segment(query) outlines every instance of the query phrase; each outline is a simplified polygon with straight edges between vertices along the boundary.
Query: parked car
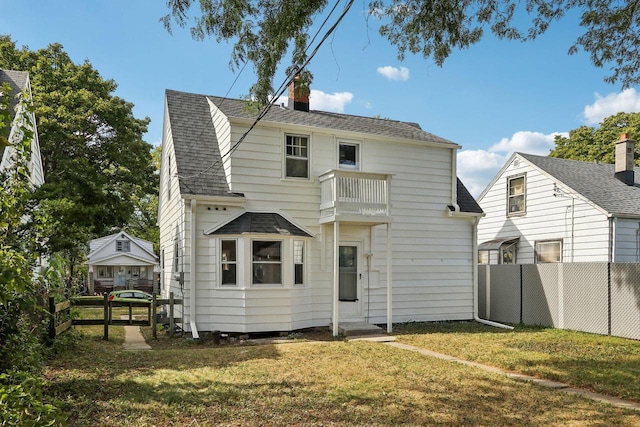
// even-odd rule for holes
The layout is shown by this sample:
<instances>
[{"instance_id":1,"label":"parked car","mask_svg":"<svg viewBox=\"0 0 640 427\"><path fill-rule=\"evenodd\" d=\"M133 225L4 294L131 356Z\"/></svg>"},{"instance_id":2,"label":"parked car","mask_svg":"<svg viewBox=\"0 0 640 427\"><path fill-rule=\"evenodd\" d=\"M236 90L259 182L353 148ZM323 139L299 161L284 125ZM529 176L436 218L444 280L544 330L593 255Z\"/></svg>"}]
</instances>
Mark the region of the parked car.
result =
<instances>
[{"instance_id":1,"label":"parked car","mask_svg":"<svg viewBox=\"0 0 640 427\"><path fill-rule=\"evenodd\" d=\"M142 291L136 290L119 290L110 292L109 297L108 296L109 301L122 302L151 302L153 298L151 294Z\"/></svg>"}]
</instances>

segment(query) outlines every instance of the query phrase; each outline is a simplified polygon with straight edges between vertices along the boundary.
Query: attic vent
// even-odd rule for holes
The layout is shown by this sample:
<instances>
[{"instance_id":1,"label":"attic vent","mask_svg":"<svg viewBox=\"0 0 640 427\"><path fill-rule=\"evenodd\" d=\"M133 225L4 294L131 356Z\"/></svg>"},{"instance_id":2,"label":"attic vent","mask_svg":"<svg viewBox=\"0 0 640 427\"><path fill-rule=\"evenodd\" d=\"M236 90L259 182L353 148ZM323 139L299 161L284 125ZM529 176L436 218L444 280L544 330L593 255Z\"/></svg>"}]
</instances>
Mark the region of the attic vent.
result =
<instances>
[{"instance_id":1,"label":"attic vent","mask_svg":"<svg viewBox=\"0 0 640 427\"><path fill-rule=\"evenodd\" d=\"M516 168L520 166L520 161L517 157L516 160L515 158L512 164L514 168Z\"/></svg>"}]
</instances>

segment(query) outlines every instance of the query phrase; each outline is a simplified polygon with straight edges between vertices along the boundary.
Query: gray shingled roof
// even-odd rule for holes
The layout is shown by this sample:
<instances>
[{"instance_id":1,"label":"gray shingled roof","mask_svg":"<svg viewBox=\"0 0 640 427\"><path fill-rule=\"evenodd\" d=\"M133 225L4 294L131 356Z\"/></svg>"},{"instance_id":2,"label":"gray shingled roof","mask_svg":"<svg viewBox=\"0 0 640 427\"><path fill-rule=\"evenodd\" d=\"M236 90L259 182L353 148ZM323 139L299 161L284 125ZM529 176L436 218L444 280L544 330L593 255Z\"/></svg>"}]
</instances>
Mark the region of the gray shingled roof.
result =
<instances>
[{"instance_id":1,"label":"gray shingled roof","mask_svg":"<svg viewBox=\"0 0 640 427\"><path fill-rule=\"evenodd\" d=\"M614 165L554 158L529 154L517 153L523 158L583 196L610 214L617 216L629 215L633 216L640 215L640 168L634 168L635 174L635 186L628 186L614 177Z\"/></svg>"},{"instance_id":2,"label":"gray shingled roof","mask_svg":"<svg viewBox=\"0 0 640 427\"><path fill-rule=\"evenodd\" d=\"M15 115L15 108L19 101L17 95L26 87L28 79L28 73L23 71L1 70L0 68L0 87L3 83L7 83L11 86L10 103L10 112L12 119ZM2 157L4 147L0 145L0 160ZM11 123L9 123L7 127L11 127Z\"/></svg>"},{"instance_id":3,"label":"gray shingled roof","mask_svg":"<svg viewBox=\"0 0 640 427\"><path fill-rule=\"evenodd\" d=\"M181 193L216 196L235 196L230 193L222 168L215 130L211 122L208 100L212 101L228 118L253 119L257 116L248 112L244 101L219 97L166 90L166 98L176 157ZM353 132L357 132L427 142L434 142L457 145L450 141L422 130L418 124L413 123L319 111L304 112L274 105L261 121L266 122L279 123ZM481 208L458 179L458 203L463 212L471 212L482 213Z\"/></svg>"},{"instance_id":4,"label":"gray shingled roof","mask_svg":"<svg viewBox=\"0 0 640 427\"><path fill-rule=\"evenodd\" d=\"M245 233L256 234L273 234L295 236L313 237L312 236L293 224L282 216L276 213L266 213L247 212L216 230L209 234L218 235L236 235Z\"/></svg>"},{"instance_id":5,"label":"gray shingled roof","mask_svg":"<svg viewBox=\"0 0 640 427\"><path fill-rule=\"evenodd\" d=\"M208 102L205 96L188 93L166 90L166 99L175 152L175 163L178 171L181 195L189 194L213 196L238 196L230 193L221 162L221 155L219 151L216 134L211 119Z\"/></svg>"},{"instance_id":6,"label":"gray shingled roof","mask_svg":"<svg viewBox=\"0 0 640 427\"><path fill-rule=\"evenodd\" d=\"M480 206L467 189L459 178L457 178L457 203L459 207L461 212L473 213L477 213L481 214L483 211Z\"/></svg>"}]
</instances>

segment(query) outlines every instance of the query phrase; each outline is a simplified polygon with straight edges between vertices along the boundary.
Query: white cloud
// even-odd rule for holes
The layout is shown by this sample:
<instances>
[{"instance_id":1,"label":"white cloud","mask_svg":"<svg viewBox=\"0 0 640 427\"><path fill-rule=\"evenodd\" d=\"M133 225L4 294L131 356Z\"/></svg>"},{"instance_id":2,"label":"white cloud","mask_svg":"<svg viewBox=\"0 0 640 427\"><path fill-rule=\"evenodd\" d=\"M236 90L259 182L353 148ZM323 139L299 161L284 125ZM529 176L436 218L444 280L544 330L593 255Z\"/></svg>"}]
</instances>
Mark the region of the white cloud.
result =
<instances>
[{"instance_id":1,"label":"white cloud","mask_svg":"<svg viewBox=\"0 0 640 427\"><path fill-rule=\"evenodd\" d=\"M378 67L377 70L378 73L383 76L390 80L405 81L409 80L410 73L409 69L405 67L398 68L390 66L385 66L383 67Z\"/></svg>"},{"instance_id":2,"label":"white cloud","mask_svg":"<svg viewBox=\"0 0 640 427\"><path fill-rule=\"evenodd\" d=\"M330 111L339 113L343 113L346 105L350 103L353 99L354 95L349 92L335 92L332 94L328 94L318 90L311 90L310 99L310 107L315 110Z\"/></svg>"},{"instance_id":3,"label":"white cloud","mask_svg":"<svg viewBox=\"0 0 640 427\"><path fill-rule=\"evenodd\" d=\"M640 95L634 88L630 88L618 93L610 93L604 97L597 93L595 95L596 100L593 104L585 106L583 114L584 114L585 122L589 125L599 124L605 118L620 112L625 112L629 113L636 112L640 112Z\"/></svg>"},{"instance_id":4,"label":"white cloud","mask_svg":"<svg viewBox=\"0 0 640 427\"><path fill-rule=\"evenodd\" d=\"M557 132L549 134L527 131L520 131L513 134L511 138L504 138L499 142L493 145L487 150L460 150L457 157L457 167L458 175L473 196L478 197L504 164L514 151L532 154L545 155L555 146L554 141L555 135L569 136L564 132Z\"/></svg>"}]
</instances>

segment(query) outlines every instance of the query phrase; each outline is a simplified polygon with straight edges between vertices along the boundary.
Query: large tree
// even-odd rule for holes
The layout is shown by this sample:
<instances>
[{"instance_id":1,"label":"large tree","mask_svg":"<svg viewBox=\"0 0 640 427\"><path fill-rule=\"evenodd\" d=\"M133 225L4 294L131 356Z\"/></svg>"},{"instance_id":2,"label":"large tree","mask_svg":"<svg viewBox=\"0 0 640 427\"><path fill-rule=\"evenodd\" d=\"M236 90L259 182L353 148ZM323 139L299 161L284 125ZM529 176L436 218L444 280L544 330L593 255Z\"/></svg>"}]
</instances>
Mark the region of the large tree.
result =
<instances>
[{"instance_id":1,"label":"large tree","mask_svg":"<svg viewBox=\"0 0 640 427\"><path fill-rule=\"evenodd\" d=\"M400 60L408 52L432 58L440 66L454 49L465 49L479 41L487 31L502 39L529 41L534 39L571 11L579 12L584 33L567 50L572 54L582 49L589 54L592 62L597 67L609 66L612 73L604 79L609 82L621 81L624 87L640 82L640 66L637 59L640 54L640 1L587 0L464 0L455 2L432 0L370 0L369 12L380 19L379 32L397 47ZM257 74L257 81L250 91L259 101L266 102L274 92L272 83L276 68L291 47L292 56L289 74L301 68L314 53L309 44L315 40L315 47L323 38L311 38L308 33L314 20L324 14L329 14L328 23L339 23L338 14L327 13L329 2L322 0L166 0L170 12L161 19L169 32L174 21L180 26L190 26L192 37L200 40L211 35L219 41L234 41L231 63L234 68L248 61L254 64ZM325 26L318 36L331 33L331 26ZM353 0L346 2L344 13L352 6ZM190 11L197 2L200 11Z\"/></svg>"},{"instance_id":2,"label":"large tree","mask_svg":"<svg viewBox=\"0 0 640 427\"><path fill-rule=\"evenodd\" d=\"M103 79L98 72L88 61L78 64L73 62L60 44L54 44L34 52L25 47L18 49L9 36L0 36L0 68L29 71L37 126L44 165L45 183L37 192L41 210L53 220L42 225L50 252L62 252L73 267L83 256L84 244L90 239L128 225L139 209L136 203L150 193L156 191L154 168L150 152L152 147L142 139L150 119L134 118L132 104L114 95L117 85L113 80Z\"/></svg>"},{"instance_id":3,"label":"large tree","mask_svg":"<svg viewBox=\"0 0 640 427\"><path fill-rule=\"evenodd\" d=\"M638 141L640 137L640 113L618 113L603 120L598 127L582 126L569 132L569 137L556 136L555 140L556 148L550 152L550 156L554 157L585 161L598 161L604 163L615 163L615 142L620 139L621 133L628 133L631 138Z\"/></svg>"}]
</instances>

